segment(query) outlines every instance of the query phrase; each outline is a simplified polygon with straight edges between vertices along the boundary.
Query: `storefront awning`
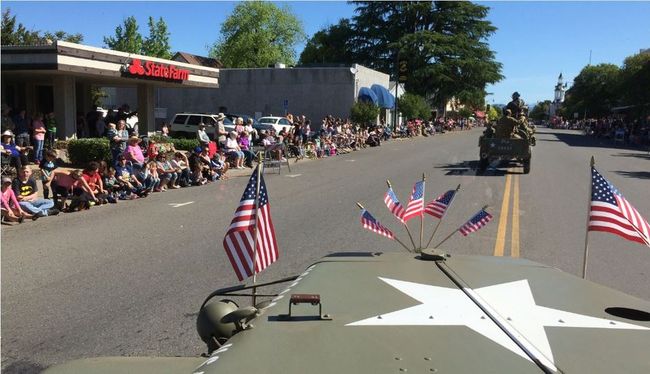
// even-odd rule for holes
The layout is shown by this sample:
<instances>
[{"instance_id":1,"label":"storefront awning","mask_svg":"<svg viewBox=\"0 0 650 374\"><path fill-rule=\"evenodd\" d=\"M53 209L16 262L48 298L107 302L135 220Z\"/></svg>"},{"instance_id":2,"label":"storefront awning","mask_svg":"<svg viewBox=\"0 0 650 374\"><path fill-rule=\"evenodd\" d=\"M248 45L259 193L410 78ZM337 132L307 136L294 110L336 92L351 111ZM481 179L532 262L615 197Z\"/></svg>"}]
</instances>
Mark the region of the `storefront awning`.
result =
<instances>
[{"instance_id":1,"label":"storefront awning","mask_svg":"<svg viewBox=\"0 0 650 374\"><path fill-rule=\"evenodd\" d=\"M393 95L384 87L378 84L373 84L370 89L374 92L378 99L377 105L382 108L389 109L394 108L395 104L395 99Z\"/></svg>"},{"instance_id":2,"label":"storefront awning","mask_svg":"<svg viewBox=\"0 0 650 374\"><path fill-rule=\"evenodd\" d=\"M358 98L360 101L373 103L374 105L378 105L378 98L377 96L370 88L366 87L361 87L359 91Z\"/></svg>"}]
</instances>

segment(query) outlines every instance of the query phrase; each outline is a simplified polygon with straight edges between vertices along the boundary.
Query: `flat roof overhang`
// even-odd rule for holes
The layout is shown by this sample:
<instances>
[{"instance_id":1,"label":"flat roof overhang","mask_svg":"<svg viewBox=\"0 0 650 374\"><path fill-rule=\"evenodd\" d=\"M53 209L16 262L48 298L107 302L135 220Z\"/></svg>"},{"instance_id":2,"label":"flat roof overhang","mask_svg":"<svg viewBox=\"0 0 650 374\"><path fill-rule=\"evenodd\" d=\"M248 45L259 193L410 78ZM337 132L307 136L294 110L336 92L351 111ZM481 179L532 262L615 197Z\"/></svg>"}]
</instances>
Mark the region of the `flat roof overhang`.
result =
<instances>
[{"instance_id":1,"label":"flat roof overhang","mask_svg":"<svg viewBox=\"0 0 650 374\"><path fill-rule=\"evenodd\" d=\"M57 41L51 45L35 46L2 46L1 64L2 72L13 75L70 75L101 84L129 85L148 84L158 87L188 87L219 88L219 69L200 66L175 61L93 47L67 42ZM130 62L137 59L166 65L189 71L187 79L183 81L144 77L134 77L124 73Z\"/></svg>"}]
</instances>

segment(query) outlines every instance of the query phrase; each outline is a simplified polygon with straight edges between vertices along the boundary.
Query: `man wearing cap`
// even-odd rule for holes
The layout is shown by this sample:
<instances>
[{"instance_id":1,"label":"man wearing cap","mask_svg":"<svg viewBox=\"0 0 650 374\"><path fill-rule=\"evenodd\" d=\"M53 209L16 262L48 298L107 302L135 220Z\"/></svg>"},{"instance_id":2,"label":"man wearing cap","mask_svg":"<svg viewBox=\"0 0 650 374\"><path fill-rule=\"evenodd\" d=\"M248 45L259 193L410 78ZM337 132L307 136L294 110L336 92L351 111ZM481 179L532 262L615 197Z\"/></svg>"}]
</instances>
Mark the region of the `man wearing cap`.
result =
<instances>
[{"instance_id":1,"label":"man wearing cap","mask_svg":"<svg viewBox=\"0 0 650 374\"><path fill-rule=\"evenodd\" d=\"M217 127L216 131L217 131L216 135L218 138L219 148L223 148L225 145L227 138L228 133L225 129L225 127L223 121L225 119L225 115L223 113L219 113L217 116Z\"/></svg>"},{"instance_id":2,"label":"man wearing cap","mask_svg":"<svg viewBox=\"0 0 650 374\"><path fill-rule=\"evenodd\" d=\"M33 215L41 217L51 215L55 215L60 214L58 210L54 208L54 201L47 199L38 198L37 193L37 185L35 181L32 177L32 170L27 166L22 166L18 172L18 176L13 181L12 187L21 208Z\"/></svg>"},{"instance_id":3,"label":"man wearing cap","mask_svg":"<svg viewBox=\"0 0 650 374\"><path fill-rule=\"evenodd\" d=\"M209 137L206 131L205 132L205 127L206 127L204 123L199 123L197 132L197 136L199 143L203 146L208 146L208 145L210 141Z\"/></svg>"}]
</instances>

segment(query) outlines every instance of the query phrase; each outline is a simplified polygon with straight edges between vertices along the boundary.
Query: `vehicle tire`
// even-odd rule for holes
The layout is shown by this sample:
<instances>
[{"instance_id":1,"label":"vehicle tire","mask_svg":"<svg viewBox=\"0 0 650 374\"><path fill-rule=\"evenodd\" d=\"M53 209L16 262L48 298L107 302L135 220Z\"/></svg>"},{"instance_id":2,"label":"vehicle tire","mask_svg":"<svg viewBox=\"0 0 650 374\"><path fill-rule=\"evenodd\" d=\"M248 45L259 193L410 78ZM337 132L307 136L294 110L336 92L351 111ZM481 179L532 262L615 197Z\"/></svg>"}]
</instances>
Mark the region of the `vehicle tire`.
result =
<instances>
[{"instance_id":1,"label":"vehicle tire","mask_svg":"<svg viewBox=\"0 0 650 374\"><path fill-rule=\"evenodd\" d=\"M483 174L486 170L488 166L489 162L489 159L487 158L480 158L479 161L477 172L479 174Z\"/></svg>"},{"instance_id":2,"label":"vehicle tire","mask_svg":"<svg viewBox=\"0 0 650 374\"><path fill-rule=\"evenodd\" d=\"M524 174L529 174L530 170L531 162L531 158L524 160L523 164L523 168Z\"/></svg>"}]
</instances>

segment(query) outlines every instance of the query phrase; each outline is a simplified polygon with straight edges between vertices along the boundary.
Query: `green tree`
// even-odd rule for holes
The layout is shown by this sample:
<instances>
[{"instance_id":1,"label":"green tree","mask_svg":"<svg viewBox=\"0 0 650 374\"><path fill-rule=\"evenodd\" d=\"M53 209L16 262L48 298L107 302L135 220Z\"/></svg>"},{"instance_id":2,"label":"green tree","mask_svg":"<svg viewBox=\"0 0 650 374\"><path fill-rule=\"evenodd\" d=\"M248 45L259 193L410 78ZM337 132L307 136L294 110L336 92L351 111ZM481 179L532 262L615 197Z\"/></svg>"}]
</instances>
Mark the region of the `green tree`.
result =
<instances>
[{"instance_id":1,"label":"green tree","mask_svg":"<svg viewBox=\"0 0 650 374\"><path fill-rule=\"evenodd\" d=\"M583 68L579 74L574 80L573 86L567 91L564 106L569 114L578 113L582 116L593 117L607 116L610 112L611 108L617 105L619 96L619 88L620 70L618 66L611 64L599 64Z\"/></svg>"},{"instance_id":2,"label":"green tree","mask_svg":"<svg viewBox=\"0 0 650 374\"><path fill-rule=\"evenodd\" d=\"M639 114L646 113L650 110L647 105L650 103L650 54L646 53L640 53L626 58L620 73L620 82L619 91L626 105L638 105L638 109Z\"/></svg>"},{"instance_id":3,"label":"green tree","mask_svg":"<svg viewBox=\"0 0 650 374\"><path fill-rule=\"evenodd\" d=\"M75 43L81 43L83 40L83 35L79 33L75 34L69 34L63 31L57 31L53 33L47 32L44 33L43 38L46 40L55 41L59 40L64 41Z\"/></svg>"},{"instance_id":4,"label":"green tree","mask_svg":"<svg viewBox=\"0 0 650 374\"><path fill-rule=\"evenodd\" d=\"M398 110L404 114L405 118L418 118L426 120L431 116L431 108L424 97L410 93L406 93L398 99Z\"/></svg>"},{"instance_id":5,"label":"green tree","mask_svg":"<svg viewBox=\"0 0 650 374\"><path fill-rule=\"evenodd\" d=\"M169 38L170 34L168 30L167 26L161 16L156 23L152 17L149 17L148 21L149 31L149 36L144 40L143 45L142 52L144 55L168 59L172 58L171 48L169 42Z\"/></svg>"},{"instance_id":6,"label":"green tree","mask_svg":"<svg viewBox=\"0 0 650 374\"><path fill-rule=\"evenodd\" d=\"M545 101L537 103L534 108L530 111L530 115L529 116L534 119L539 120L549 119L549 113L551 104L551 100L545 100Z\"/></svg>"},{"instance_id":7,"label":"green tree","mask_svg":"<svg viewBox=\"0 0 650 374\"><path fill-rule=\"evenodd\" d=\"M5 45L14 45L18 46L23 45L35 45L44 43L45 40L38 31L27 30L22 23L17 22L15 14L12 17L10 8L8 8L2 12L1 36L2 44Z\"/></svg>"},{"instance_id":8,"label":"green tree","mask_svg":"<svg viewBox=\"0 0 650 374\"><path fill-rule=\"evenodd\" d=\"M115 35L113 36L102 38L108 48L119 51L139 54L142 53L143 43L142 35L138 31L138 26L135 17L131 16L123 20L123 25L118 25L115 30Z\"/></svg>"},{"instance_id":9,"label":"green tree","mask_svg":"<svg viewBox=\"0 0 650 374\"><path fill-rule=\"evenodd\" d=\"M375 122L380 111L379 107L371 103L359 101L354 104L351 108L350 113L350 117L353 122L359 124L364 127Z\"/></svg>"},{"instance_id":10,"label":"green tree","mask_svg":"<svg viewBox=\"0 0 650 374\"><path fill-rule=\"evenodd\" d=\"M448 2L444 1L428 2L376 2L354 1L356 14L348 28L344 22L317 33L310 41L310 47L301 57L301 62L354 62L396 76L398 60L406 64L406 90L422 96L436 105L442 105L453 97L474 108L481 108L484 102L486 85L501 80L501 64L495 61L495 53L490 49L486 39L497 30L486 18L490 8L468 2ZM325 52L329 56L320 56L318 52Z\"/></svg>"},{"instance_id":11,"label":"green tree","mask_svg":"<svg viewBox=\"0 0 650 374\"><path fill-rule=\"evenodd\" d=\"M221 26L219 40L211 47L210 56L219 59L225 67L238 68L266 67L271 64L279 62L291 65L295 63L295 53L294 46L305 39L305 35L301 21L293 14L288 6L280 8L271 2L253 1L246 1L238 4L231 14Z\"/></svg>"},{"instance_id":12,"label":"green tree","mask_svg":"<svg viewBox=\"0 0 650 374\"><path fill-rule=\"evenodd\" d=\"M316 32L312 38L307 43L300 57L299 64L320 63L330 63L351 64L356 62L352 50L350 36L354 33L351 23L349 19L341 19L337 25L331 25L326 29Z\"/></svg>"},{"instance_id":13,"label":"green tree","mask_svg":"<svg viewBox=\"0 0 650 374\"><path fill-rule=\"evenodd\" d=\"M490 106L486 114L489 121L495 121L499 119L500 118L500 114L498 109L496 107L492 106Z\"/></svg>"}]
</instances>

